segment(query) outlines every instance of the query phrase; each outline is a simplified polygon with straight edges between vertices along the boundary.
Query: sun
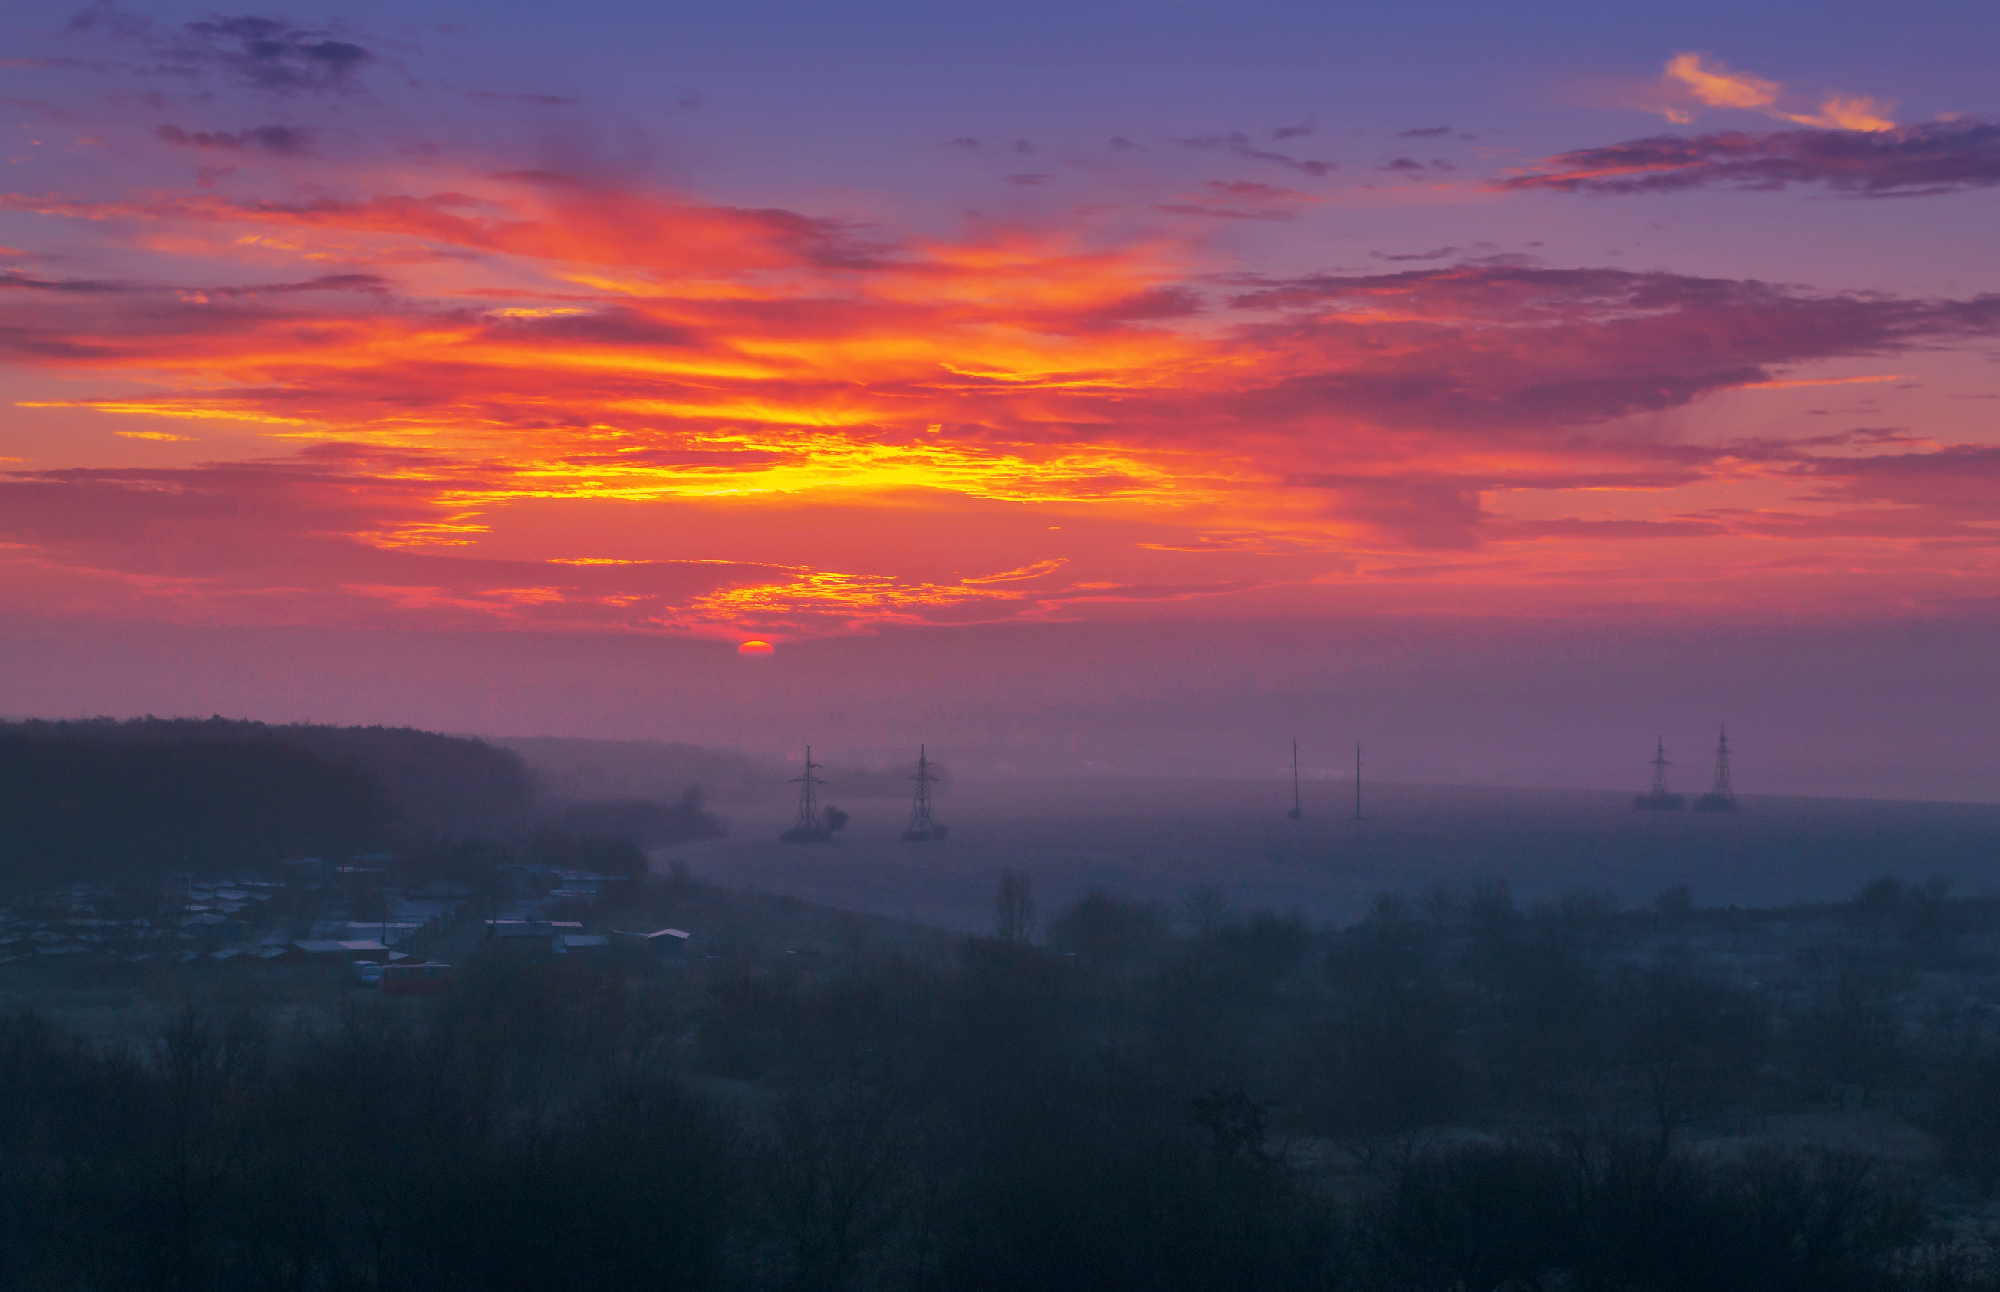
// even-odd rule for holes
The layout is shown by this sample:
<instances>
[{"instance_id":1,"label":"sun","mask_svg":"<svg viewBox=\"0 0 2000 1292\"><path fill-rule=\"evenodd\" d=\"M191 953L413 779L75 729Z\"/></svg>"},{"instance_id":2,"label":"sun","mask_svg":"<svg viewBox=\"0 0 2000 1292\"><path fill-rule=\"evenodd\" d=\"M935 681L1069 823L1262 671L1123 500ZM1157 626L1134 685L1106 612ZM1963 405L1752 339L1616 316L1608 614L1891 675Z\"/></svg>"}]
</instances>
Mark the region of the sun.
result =
<instances>
[{"instance_id":1,"label":"sun","mask_svg":"<svg viewBox=\"0 0 2000 1292\"><path fill-rule=\"evenodd\" d=\"M752 639L742 642L737 649L737 653L741 656L768 656L774 654L774 647L768 642L758 639Z\"/></svg>"}]
</instances>

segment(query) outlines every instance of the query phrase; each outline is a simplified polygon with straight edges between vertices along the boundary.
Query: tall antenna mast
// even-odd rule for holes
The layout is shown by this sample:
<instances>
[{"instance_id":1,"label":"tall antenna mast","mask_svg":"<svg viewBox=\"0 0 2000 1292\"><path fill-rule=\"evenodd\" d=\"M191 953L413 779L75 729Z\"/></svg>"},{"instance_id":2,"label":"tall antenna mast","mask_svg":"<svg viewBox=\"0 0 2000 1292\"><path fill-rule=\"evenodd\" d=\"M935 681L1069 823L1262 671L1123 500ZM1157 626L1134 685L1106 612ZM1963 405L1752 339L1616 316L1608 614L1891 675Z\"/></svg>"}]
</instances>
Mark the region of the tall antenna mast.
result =
<instances>
[{"instance_id":1,"label":"tall antenna mast","mask_svg":"<svg viewBox=\"0 0 2000 1292\"><path fill-rule=\"evenodd\" d=\"M817 831L821 829L815 787L827 783L816 776L815 772L823 766L812 761L810 745L806 749L803 775L799 778L793 778L792 783L801 784L800 804L795 828L802 831Z\"/></svg>"},{"instance_id":2,"label":"tall antenna mast","mask_svg":"<svg viewBox=\"0 0 2000 1292\"><path fill-rule=\"evenodd\" d=\"M1710 792L1701 796L1695 804L1697 811L1735 811L1738 807L1734 794L1725 727L1720 729L1713 786Z\"/></svg>"},{"instance_id":3,"label":"tall antenna mast","mask_svg":"<svg viewBox=\"0 0 2000 1292\"><path fill-rule=\"evenodd\" d=\"M1353 818L1358 821L1362 819L1361 793L1362 753L1362 746L1357 742L1355 760L1355 802Z\"/></svg>"},{"instance_id":4,"label":"tall antenna mast","mask_svg":"<svg viewBox=\"0 0 2000 1292\"><path fill-rule=\"evenodd\" d=\"M1666 779L1666 769L1670 765L1664 756L1663 736L1658 738L1656 757L1651 764L1653 768L1653 779L1651 793L1655 796L1664 797L1669 795Z\"/></svg>"},{"instance_id":5,"label":"tall antenna mast","mask_svg":"<svg viewBox=\"0 0 2000 1292\"><path fill-rule=\"evenodd\" d=\"M1293 742L1292 768L1294 779L1294 806L1288 814L1290 819L1296 820L1301 818L1299 748L1296 736Z\"/></svg>"}]
</instances>

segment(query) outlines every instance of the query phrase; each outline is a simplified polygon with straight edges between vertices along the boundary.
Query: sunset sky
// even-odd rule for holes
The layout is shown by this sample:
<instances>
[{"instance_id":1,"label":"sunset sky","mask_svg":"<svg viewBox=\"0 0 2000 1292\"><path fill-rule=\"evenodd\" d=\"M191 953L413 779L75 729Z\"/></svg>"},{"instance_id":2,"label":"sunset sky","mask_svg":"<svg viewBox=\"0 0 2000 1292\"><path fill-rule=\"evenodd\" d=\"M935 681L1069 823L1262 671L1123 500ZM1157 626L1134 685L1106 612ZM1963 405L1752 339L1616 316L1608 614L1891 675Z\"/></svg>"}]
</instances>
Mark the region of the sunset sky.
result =
<instances>
[{"instance_id":1,"label":"sunset sky","mask_svg":"<svg viewBox=\"0 0 2000 1292\"><path fill-rule=\"evenodd\" d=\"M1992 4L1677 6L1154 3L539 5L445 1L245 13L144 4L14 12L0 54L7 174L0 210L0 645L16 655L0 712L209 712L681 739L781 750L819 730L871 750L956 737L1008 766L1124 768L1177 732L1215 747L1214 770L1254 770L1305 721L1329 746L1404 728L1488 742L1464 759L1407 751L1409 775L1507 781L1508 704L1544 714L1574 676L1645 701L1545 719L1615 759L1656 733L1710 741L1725 690L1789 759L1784 788L1815 789L1806 749L1849 729L1880 764L1958 769L1957 797L1997 796L1991 672L1979 666L2000 601L2000 8ZM1126 700L1104 748L1023 731L1017 718L1105 700L1108 676ZM1622 785L1642 771L1542 749L1513 778ZM1855 770L1826 792L1920 792ZM992 661L1036 661L1002 685Z\"/></svg>"}]
</instances>

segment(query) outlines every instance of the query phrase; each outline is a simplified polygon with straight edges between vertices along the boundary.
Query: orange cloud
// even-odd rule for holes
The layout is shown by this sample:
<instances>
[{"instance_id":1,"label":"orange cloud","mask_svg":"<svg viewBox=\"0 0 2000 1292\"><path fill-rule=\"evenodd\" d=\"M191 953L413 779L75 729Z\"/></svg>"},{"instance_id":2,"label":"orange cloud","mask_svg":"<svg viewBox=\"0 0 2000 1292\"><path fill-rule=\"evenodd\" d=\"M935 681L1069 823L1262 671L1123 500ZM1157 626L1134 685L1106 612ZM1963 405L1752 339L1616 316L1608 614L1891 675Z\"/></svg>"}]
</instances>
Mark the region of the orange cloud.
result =
<instances>
[{"instance_id":1,"label":"orange cloud","mask_svg":"<svg viewBox=\"0 0 2000 1292\"><path fill-rule=\"evenodd\" d=\"M1823 97L1815 114L1784 110L1780 105L1784 85L1728 66L1710 54L1680 51L1668 59L1660 81L1667 100L1660 110L1668 120L1685 125L1693 119L1687 106L1690 102L1711 107L1759 111L1777 119L1820 128L1873 132L1895 129L1897 123L1889 116L1895 105L1866 96L1830 93Z\"/></svg>"},{"instance_id":2,"label":"orange cloud","mask_svg":"<svg viewBox=\"0 0 2000 1292\"><path fill-rule=\"evenodd\" d=\"M1776 103L1782 84L1731 69L1709 55L1693 52L1681 52L1668 59L1663 75L1664 82L1682 87L1699 102L1710 106L1750 109L1767 107Z\"/></svg>"},{"instance_id":3,"label":"orange cloud","mask_svg":"<svg viewBox=\"0 0 2000 1292\"><path fill-rule=\"evenodd\" d=\"M164 266L154 281L23 279L0 302L0 356L104 393L29 401L23 411L95 409L161 441L189 423L270 445L257 460L165 469L20 469L0 483L0 534L20 597L89 611L274 622L399 622L793 637L882 626L1108 614L1171 603L1192 614L1299 606L1458 608L1505 593L1514 609L1656 595L1663 570L1709 599L1771 603L1800 581L1778 559L1744 579L1745 553L1801 544L1827 563L1922 570L1978 587L1992 548L1965 501L1922 473L1864 488L1840 445L1714 443L1665 433L1659 419L1742 393L1839 378L1812 365L1993 335L2000 305L1807 292L1671 274L1476 264L1373 275L1251 279L1191 235L1142 227L1112 237L1064 225L973 225L961 238L923 237L537 173L465 173L393 185L365 174L304 199L210 192L0 199L0 205L91 228ZM1291 191L1249 183L1193 190L1224 203L1297 204ZM1957 544L1948 555L1912 555L1912 538Z\"/></svg>"}]
</instances>

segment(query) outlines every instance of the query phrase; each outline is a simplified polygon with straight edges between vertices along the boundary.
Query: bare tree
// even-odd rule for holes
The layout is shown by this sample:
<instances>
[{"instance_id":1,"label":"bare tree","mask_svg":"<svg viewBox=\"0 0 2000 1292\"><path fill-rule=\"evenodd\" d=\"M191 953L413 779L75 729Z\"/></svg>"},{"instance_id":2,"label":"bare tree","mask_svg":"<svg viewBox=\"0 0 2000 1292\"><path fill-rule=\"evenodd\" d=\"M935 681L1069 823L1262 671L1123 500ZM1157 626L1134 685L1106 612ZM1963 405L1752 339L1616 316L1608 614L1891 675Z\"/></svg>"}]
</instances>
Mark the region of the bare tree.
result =
<instances>
[{"instance_id":1,"label":"bare tree","mask_svg":"<svg viewBox=\"0 0 2000 1292\"><path fill-rule=\"evenodd\" d=\"M1375 924L1387 928L1396 928L1410 922L1412 917L1410 903L1404 894L1398 891L1386 890L1377 894L1372 903L1368 919Z\"/></svg>"},{"instance_id":2,"label":"bare tree","mask_svg":"<svg viewBox=\"0 0 2000 1292\"><path fill-rule=\"evenodd\" d=\"M916 1150L914 1128L892 1098L864 1086L836 1083L789 1097L777 1109L773 1136L755 1170L770 1245L765 1257L773 1283L792 1292L834 1292L866 1279L871 1264L909 1216L914 1182L909 1166Z\"/></svg>"},{"instance_id":3,"label":"bare tree","mask_svg":"<svg viewBox=\"0 0 2000 1292\"><path fill-rule=\"evenodd\" d=\"M1450 918L1459 907L1461 899L1456 887L1446 880L1438 880L1424 891L1419 901L1420 908L1438 930L1442 931L1449 922Z\"/></svg>"},{"instance_id":4,"label":"bare tree","mask_svg":"<svg viewBox=\"0 0 2000 1292\"><path fill-rule=\"evenodd\" d=\"M1189 922L1199 937L1205 939L1214 937L1226 927L1229 918L1227 897L1216 887L1211 885L1196 889L1183 900L1183 908Z\"/></svg>"},{"instance_id":5,"label":"bare tree","mask_svg":"<svg viewBox=\"0 0 2000 1292\"><path fill-rule=\"evenodd\" d=\"M1035 921L1035 912L1028 872L1009 870L1003 872L996 893L996 935L1000 941L1012 944L1026 944L1031 938Z\"/></svg>"},{"instance_id":6,"label":"bare tree","mask_svg":"<svg viewBox=\"0 0 2000 1292\"><path fill-rule=\"evenodd\" d=\"M161 1097L155 1121L162 1204L158 1217L165 1229L162 1271L169 1286L188 1289L200 1285L201 1246L209 1208L244 1144L244 1108L250 1090L262 1074L266 1045L260 1021L244 1013L220 1027L188 1005L163 1031L155 1050Z\"/></svg>"}]
</instances>

